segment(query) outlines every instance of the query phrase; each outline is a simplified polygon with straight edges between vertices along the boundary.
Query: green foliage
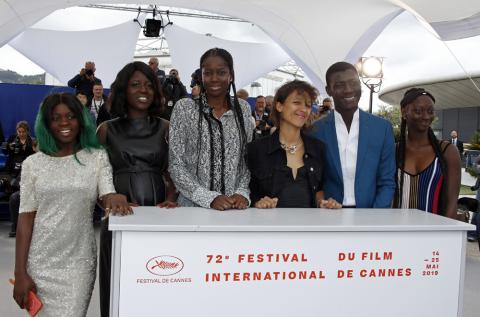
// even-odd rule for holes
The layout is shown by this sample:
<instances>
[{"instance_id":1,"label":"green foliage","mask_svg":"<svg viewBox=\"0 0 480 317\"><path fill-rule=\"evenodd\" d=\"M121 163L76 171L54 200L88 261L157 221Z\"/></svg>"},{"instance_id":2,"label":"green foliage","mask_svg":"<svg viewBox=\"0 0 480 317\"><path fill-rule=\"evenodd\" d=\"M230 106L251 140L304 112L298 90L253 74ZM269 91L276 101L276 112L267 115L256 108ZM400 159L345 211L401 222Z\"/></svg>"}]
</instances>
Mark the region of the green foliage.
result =
<instances>
[{"instance_id":1,"label":"green foliage","mask_svg":"<svg viewBox=\"0 0 480 317\"><path fill-rule=\"evenodd\" d=\"M480 132L477 131L473 136L471 140L469 145L465 147L471 150L480 150Z\"/></svg>"},{"instance_id":2,"label":"green foliage","mask_svg":"<svg viewBox=\"0 0 480 317\"><path fill-rule=\"evenodd\" d=\"M0 82L7 83L21 84L25 84L44 85L45 83L45 74L31 75L23 76L13 71L9 70L4 70L0 69Z\"/></svg>"},{"instance_id":3,"label":"green foliage","mask_svg":"<svg viewBox=\"0 0 480 317\"><path fill-rule=\"evenodd\" d=\"M401 113L400 106L396 105L395 106L387 105L380 105L379 109L376 114L376 115L385 119L389 121L392 125L394 133L395 141L398 142L400 135L401 117Z\"/></svg>"},{"instance_id":4,"label":"green foliage","mask_svg":"<svg viewBox=\"0 0 480 317\"><path fill-rule=\"evenodd\" d=\"M465 172L466 172L473 177L477 177L478 176L478 172L477 172L476 168L472 167L467 167L465 168Z\"/></svg>"},{"instance_id":5,"label":"green foliage","mask_svg":"<svg viewBox=\"0 0 480 317\"><path fill-rule=\"evenodd\" d=\"M480 132L477 131L473 136L471 139L470 144L465 144L465 148L469 150L480 150ZM473 166L467 166L465 170L469 174L474 177L478 177L479 176L478 169L476 166L476 162L472 162Z\"/></svg>"},{"instance_id":6,"label":"green foliage","mask_svg":"<svg viewBox=\"0 0 480 317\"><path fill-rule=\"evenodd\" d=\"M460 195L476 195L476 191L472 191L470 187L470 186L465 185L461 185L460 190L459 196Z\"/></svg>"}]
</instances>

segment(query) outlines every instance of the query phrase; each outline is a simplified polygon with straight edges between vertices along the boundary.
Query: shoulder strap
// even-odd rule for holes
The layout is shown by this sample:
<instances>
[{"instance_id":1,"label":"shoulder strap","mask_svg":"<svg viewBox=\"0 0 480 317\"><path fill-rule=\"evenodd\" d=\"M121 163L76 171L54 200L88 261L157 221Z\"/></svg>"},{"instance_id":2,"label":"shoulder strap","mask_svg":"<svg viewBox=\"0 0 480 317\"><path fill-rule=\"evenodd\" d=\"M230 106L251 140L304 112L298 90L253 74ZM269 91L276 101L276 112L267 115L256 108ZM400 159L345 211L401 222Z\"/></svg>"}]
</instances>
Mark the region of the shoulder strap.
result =
<instances>
[{"instance_id":1,"label":"shoulder strap","mask_svg":"<svg viewBox=\"0 0 480 317\"><path fill-rule=\"evenodd\" d=\"M439 141L440 143L440 147L442 151L442 155L445 152L449 145L451 145L451 142L443 140Z\"/></svg>"}]
</instances>

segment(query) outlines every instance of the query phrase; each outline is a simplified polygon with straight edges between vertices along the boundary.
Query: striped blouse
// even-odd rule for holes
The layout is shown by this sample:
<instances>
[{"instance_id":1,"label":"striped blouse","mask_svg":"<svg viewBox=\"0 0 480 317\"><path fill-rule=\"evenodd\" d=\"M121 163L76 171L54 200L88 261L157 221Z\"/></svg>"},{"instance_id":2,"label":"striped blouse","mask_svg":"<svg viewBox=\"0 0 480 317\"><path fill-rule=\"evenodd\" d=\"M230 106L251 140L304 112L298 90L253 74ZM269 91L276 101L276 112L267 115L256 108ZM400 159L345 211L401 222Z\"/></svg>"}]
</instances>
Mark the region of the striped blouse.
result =
<instances>
[{"instance_id":1,"label":"striped blouse","mask_svg":"<svg viewBox=\"0 0 480 317\"><path fill-rule=\"evenodd\" d=\"M402 195L402 203L400 208L409 208L418 209L437 214L439 206L439 199L442 187L444 182L444 178L438 157L436 157L432 163L420 173L415 175L410 174L404 171L403 182L403 192L398 194ZM398 173L400 179L402 173Z\"/></svg>"}]
</instances>

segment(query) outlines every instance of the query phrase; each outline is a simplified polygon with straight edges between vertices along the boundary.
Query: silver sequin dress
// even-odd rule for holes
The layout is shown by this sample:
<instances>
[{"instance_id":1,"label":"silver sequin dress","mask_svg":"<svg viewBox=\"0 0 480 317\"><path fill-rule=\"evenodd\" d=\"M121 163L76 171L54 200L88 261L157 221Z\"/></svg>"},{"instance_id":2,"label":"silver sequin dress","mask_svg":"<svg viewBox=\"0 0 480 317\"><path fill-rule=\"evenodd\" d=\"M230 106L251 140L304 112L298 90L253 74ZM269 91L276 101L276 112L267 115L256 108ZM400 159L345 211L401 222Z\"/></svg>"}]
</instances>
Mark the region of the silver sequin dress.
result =
<instances>
[{"instance_id":1,"label":"silver sequin dress","mask_svg":"<svg viewBox=\"0 0 480 317\"><path fill-rule=\"evenodd\" d=\"M24 161L22 169L20 213L36 211L32 236L28 257L27 270L37 287L37 293L43 304L38 316L85 316L87 311L93 289L96 273L96 245L93 227L92 214L97 197L115 192L112 181L112 173L107 154L104 150L82 150L77 153L77 157L81 164L75 160L74 155L63 157L52 157L40 152L29 157Z\"/></svg>"}]
</instances>

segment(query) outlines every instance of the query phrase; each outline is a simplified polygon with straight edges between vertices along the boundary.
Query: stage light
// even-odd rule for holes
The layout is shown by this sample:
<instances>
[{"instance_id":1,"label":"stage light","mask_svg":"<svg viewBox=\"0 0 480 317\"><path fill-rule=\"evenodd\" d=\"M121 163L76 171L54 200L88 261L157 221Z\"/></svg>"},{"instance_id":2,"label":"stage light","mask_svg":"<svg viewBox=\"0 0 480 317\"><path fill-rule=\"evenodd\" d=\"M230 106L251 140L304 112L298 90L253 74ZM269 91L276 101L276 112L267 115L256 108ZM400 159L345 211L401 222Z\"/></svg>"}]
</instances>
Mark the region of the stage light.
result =
<instances>
[{"instance_id":1,"label":"stage light","mask_svg":"<svg viewBox=\"0 0 480 317\"><path fill-rule=\"evenodd\" d=\"M373 93L379 91L382 83L383 77L383 58L370 56L371 57L361 57L355 65L358 71L360 77L363 83L368 87L370 91L369 108L369 113L372 113Z\"/></svg>"},{"instance_id":2,"label":"stage light","mask_svg":"<svg viewBox=\"0 0 480 317\"><path fill-rule=\"evenodd\" d=\"M362 65L362 71L363 77L372 78L381 78L383 75L382 70L382 59L381 59L377 57L368 57L363 60Z\"/></svg>"},{"instance_id":3,"label":"stage light","mask_svg":"<svg viewBox=\"0 0 480 317\"><path fill-rule=\"evenodd\" d=\"M145 22L145 27L143 32L146 38L147 37L159 37L160 31L162 27L162 21L160 20L150 19L146 19Z\"/></svg>"},{"instance_id":4,"label":"stage light","mask_svg":"<svg viewBox=\"0 0 480 317\"><path fill-rule=\"evenodd\" d=\"M140 7L138 9L138 13L137 18L132 21L136 22L143 30L144 37L159 37L161 30L166 29L164 28L174 23L170 21L169 14L169 10L163 12L159 11L159 15L160 19L154 19L157 14L157 7L155 6L151 9L152 11L153 18L149 19L145 19L145 24L143 27L139 20L139 17L142 12L147 12L150 10L145 10ZM163 18L162 13L165 14L169 22L165 23Z\"/></svg>"}]
</instances>

